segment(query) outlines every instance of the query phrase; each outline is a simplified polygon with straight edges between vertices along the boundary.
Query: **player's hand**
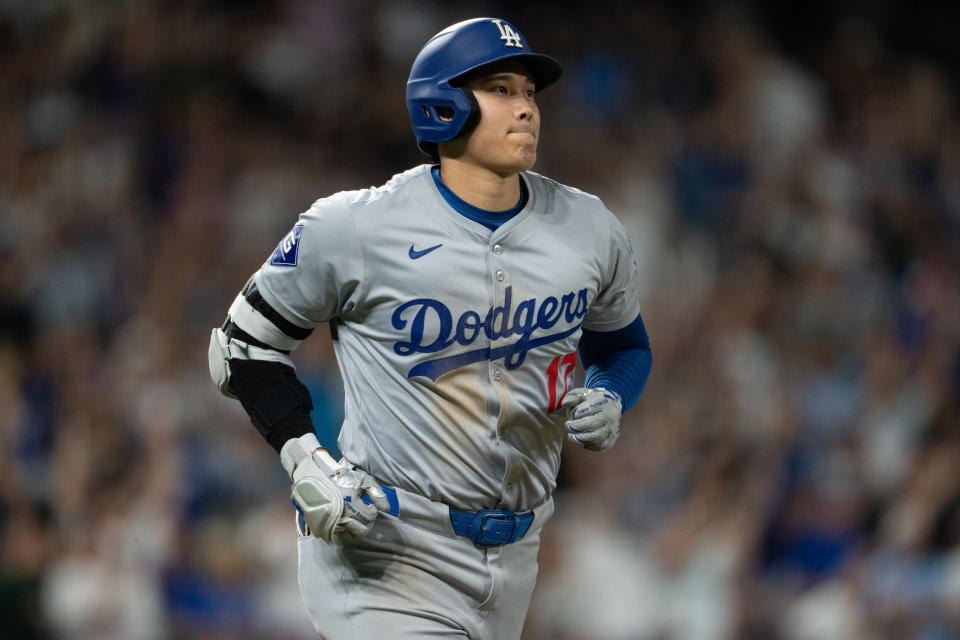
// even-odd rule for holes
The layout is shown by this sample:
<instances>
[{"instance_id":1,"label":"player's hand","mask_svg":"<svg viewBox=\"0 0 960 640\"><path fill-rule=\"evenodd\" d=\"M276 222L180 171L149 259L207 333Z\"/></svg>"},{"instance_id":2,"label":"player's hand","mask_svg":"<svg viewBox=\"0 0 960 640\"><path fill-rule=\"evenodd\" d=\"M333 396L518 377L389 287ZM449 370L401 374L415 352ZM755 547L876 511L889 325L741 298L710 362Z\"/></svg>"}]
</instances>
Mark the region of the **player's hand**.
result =
<instances>
[{"instance_id":1,"label":"player's hand","mask_svg":"<svg viewBox=\"0 0 960 640\"><path fill-rule=\"evenodd\" d=\"M325 449L321 449L313 433L287 440L281 452L281 460L292 481L291 495L295 505L301 513L312 534L331 543L335 535L363 536L369 532L378 514L378 509L389 510L389 503L382 489L370 475L336 462Z\"/></svg>"},{"instance_id":2,"label":"player's hand","mask_svg":"<svg viewBox=\"0 0 960 640\"><path fill-rule=\"evenodd\" d=\"M389 511L389 502L383 490L372 476L361 470L349 468L341 461L333 479L339 488L344 503L344 512L339 519L335 533L341 529L344 533L358 537L366 535L370 530L380 510ZM320 452L315 452L314 456L320 455ZM323 451L329 457L328 453Z\"/></svg>"},{"instance_id":3,"label":"player's hand","mask_svg":"<svg viewBox=\"0 0 960 640\"><path fill-rule=\"evenodd\" d=\"M605 450L613 446L620 433L621 427L622 402L619 396L615 393L603 388L575 388L567 393L560 406L567 411L569 417L564 424L569 432L568 439L588 450L595 451Z\"/></svg>"}]
</instances>

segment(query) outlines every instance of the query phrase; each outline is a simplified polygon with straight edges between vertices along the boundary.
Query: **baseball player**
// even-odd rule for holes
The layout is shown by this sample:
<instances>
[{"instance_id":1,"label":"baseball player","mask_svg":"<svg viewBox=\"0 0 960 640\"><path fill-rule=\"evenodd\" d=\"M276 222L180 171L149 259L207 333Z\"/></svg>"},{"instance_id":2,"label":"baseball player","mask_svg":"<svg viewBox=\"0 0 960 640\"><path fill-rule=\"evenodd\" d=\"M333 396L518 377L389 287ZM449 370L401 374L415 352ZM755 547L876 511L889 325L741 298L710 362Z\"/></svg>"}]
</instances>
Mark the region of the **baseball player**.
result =
<instances>
[{"instance_id":1,"label":"baseball player","mask_svg":"<svg viewBox=\"0 0 960 640\"><path fill-rule=\"evenodd\" d=\"M522 33L503 19L479 18L452 25L434 36L416 56L407 85L407 105L419 147L434 161L398 174L381 187L342 192L320 199L305 212L235 299L223 326L213 331L209 353L211 374L222 394L238 398L289 474L298 517L300 589L321 639L434 638L519 639L536 578L540 530L551 514L563 439L595 452L611 447L619 436L621 416L639 397L651 368L650 346L639 310L637 266L625 230L597 198L532 172L541 126L535 95L559 79L563 68L553 58L532 52ZM336 461L315 437L309 392L298 379L289 354L321 322L329 325L345 387L345 416L338 442L344 457ZM585 387L571 389L577 358L586 370Z\"/></svg>"}]
</instances>

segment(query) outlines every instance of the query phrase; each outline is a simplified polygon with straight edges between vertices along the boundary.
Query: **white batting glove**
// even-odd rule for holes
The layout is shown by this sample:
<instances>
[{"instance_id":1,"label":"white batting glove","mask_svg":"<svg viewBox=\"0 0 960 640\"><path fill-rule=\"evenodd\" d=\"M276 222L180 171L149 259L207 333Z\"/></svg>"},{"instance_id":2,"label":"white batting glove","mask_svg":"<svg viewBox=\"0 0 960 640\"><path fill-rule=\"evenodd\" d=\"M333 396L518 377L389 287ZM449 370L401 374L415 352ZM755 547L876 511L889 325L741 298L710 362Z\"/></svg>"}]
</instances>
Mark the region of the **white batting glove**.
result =
<instances>
[{"instance_id":1,"label":"white batting glove","mask_svg":"<svg viewBox=\"0 0 960 640\"><path fill-rule=\"evenodd\" d=\"M622 401L616 393L602 388L575 388L567 393L560 406L568 411L569 418L564 424L570 432L567 438L588 450L595 451L605 450L613 446L621 431Z\"/></svg>"},{"instance_id":2,"label":"white batting glove","mask_svg":"<svg viewBox=\"0 0 960 640\"><path fill-rule=\"evenodd\" d=\"M380 510L389 511L389 503L382 489L370 475L350 468L333 460L328 451L320 447L315 434L309 433L297 438L290 438L281 449L281 461L292 480L291 497L301 513L312 534L328 542L332 542L334 536L343 533L357 537L366 535L370 530Z\"/></svg>"}]
</instances>

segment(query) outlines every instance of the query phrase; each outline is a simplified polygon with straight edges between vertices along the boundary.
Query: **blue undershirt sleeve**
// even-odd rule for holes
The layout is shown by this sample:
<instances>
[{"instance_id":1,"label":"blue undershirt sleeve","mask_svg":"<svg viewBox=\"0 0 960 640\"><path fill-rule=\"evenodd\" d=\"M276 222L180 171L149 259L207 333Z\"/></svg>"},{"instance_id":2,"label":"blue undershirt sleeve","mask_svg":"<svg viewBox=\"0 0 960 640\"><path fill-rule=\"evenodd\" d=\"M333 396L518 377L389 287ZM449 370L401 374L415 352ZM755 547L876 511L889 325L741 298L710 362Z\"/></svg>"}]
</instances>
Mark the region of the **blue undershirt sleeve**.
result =
<instances>
[{"instance_id":1,"label":"blue undershirt sleeve","mask_svg":"<svg viewBox=\"0 0 960 640\"><path fill-rule=\"evenodd\" d=\"M581 362L586 372L584 386L590 388L601 387L617 393L621 397L624 413L633 406L642 393L652 367L652 354L649 339L641 316L638 314L635 320L624 328L610 332L597 332L584 329L578 347Z\"/></svg>"}]
</instances>

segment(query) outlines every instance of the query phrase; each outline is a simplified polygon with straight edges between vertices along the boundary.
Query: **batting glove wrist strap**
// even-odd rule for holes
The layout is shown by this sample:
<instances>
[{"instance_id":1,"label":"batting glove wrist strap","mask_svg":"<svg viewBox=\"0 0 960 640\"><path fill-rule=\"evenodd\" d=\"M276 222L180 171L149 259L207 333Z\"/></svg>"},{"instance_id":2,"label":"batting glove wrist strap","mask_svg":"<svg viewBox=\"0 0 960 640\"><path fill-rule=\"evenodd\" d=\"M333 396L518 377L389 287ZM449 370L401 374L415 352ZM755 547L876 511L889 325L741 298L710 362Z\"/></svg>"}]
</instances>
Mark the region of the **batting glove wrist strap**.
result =
<instances>
[{"instance_id":1,"label":"batting glove wrist strap","mask_svg":"<svg viewBox=\"0 0 960 640\"><path fill-rule=\"evenodd\" d=\"M318 464L328 477L335 474L339 465L319 443L314 433L307 433L297 438L292 438L285 443L281 450L281 463L292 480L296 467L309 457L316 457Z\"/></svg>"},{"instance_id":2,"label":"batting glove wrist strap","mask_svg":"<svg viewBox=\"0 0 960 640\"><path fill-rule=\"evenodd\" d=\"M568 413L565 425L569 432L568 439L585 449L596 451L607 449L613 446L620 434L622 410L623 405L620 396L615 392L602 388L577 388L568 392L561 405Z\"/></svg>"}]
</instances>

